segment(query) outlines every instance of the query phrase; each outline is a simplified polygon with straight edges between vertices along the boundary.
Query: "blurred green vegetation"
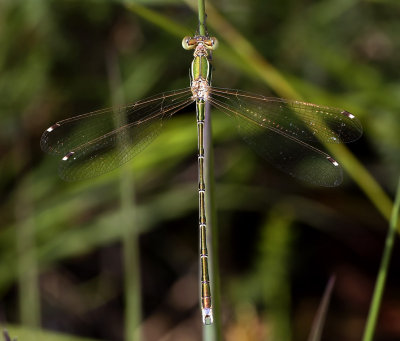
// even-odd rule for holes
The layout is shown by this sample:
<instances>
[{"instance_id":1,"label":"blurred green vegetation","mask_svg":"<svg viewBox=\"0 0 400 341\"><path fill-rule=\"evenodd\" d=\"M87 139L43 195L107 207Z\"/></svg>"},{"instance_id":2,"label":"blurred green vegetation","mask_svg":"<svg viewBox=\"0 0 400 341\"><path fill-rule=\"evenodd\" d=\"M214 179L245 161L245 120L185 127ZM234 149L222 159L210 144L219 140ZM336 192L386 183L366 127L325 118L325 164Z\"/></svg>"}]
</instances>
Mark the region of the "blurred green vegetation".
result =
<instances>
[{"instance_id":1,"label":"blurred green vegetation","mask_svg":"<svg viewBox=\"0 0 400 341\"><path fill-rule=\"evenodd\" d=\"M133 176L135 192L122 193L120 170L86 182L66 183L57 177L57 159L43 154L39 146L40 136L46 128L58 120L111 105L123 97L128 103L163 91L189 86L188 70L192 55L181 48L181 37L195 33L198 16L185 1L79 1L47 0L23 1L1 0L0 5L0 219L0 318L3 325L17 324L25 330L48 329L76 336L121 341L129 326L126 320L126 286L123 278L133 274L123 264L123 245L132 234L138 236L140 267L141 327L144 340L199 340L201 328L198 306L198 263L196 131L194 111L189 109L170 120L157 140L126 166ZM308 334L326 283L332 273L336 273L336 284L323 336L323 340L361 340L379 262L390 204L384 193L393 196L400 167L400 68L400 4L395 1L327 0L247 0L220 0L208 5L208 31L220 39L220 47L213 55L215 86L241 89L267 95L300 97L319 104L342 107L355 114L363 123L364 135L360 141L347 146L353 154L339 149L336 156L349 173L342 186L332 189L318 188L300 183L266 164L241 141L230 120L213 111L216 187L216 201L218 209L223 331L225 340L304 340ZM397 340L400 336L398 321L400 302L399 251L395 250L375 341ZM107 64L110 54L115 55L121 81L112 87ZM34 331L25 337L11 330L11 335L23 339L36 338ZM357 164L346 162L348 155L355 155ZM124 200L135 204L131 211L123 204Z\"/></svg>"}]
</instances>

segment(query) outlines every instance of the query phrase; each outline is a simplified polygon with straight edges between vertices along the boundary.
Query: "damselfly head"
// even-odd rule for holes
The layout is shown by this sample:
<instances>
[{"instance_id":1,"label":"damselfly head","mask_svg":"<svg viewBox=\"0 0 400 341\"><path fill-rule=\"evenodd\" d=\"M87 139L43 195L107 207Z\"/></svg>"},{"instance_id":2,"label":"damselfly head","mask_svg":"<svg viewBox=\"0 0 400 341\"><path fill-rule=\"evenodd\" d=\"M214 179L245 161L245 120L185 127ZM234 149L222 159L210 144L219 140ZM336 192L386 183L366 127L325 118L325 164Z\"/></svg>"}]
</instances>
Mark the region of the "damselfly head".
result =
<instances>
[{"instance_id":1,"label":"damselfly head","mask_svg":"<svg viewBox=\"0 0 400 341\"><path fill-rule=\"evenodd\" d=\"M206 49L210 50L214 50L216 49L218 45L218 41L215 37L195 36L196 37L185 36L182 41L182 46L185 50L189 50L194 49L199 45L203 45Z\"/></svg>"}]
</instances>

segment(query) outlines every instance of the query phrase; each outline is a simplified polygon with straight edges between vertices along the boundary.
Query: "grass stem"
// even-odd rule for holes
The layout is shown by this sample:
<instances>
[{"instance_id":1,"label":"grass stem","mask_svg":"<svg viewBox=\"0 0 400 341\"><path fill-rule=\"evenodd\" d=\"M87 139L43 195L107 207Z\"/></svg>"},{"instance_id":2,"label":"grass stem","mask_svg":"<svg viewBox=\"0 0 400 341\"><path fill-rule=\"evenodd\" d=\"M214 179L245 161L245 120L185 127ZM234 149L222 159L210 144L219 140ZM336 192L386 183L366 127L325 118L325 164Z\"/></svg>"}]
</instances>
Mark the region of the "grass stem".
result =
<instances>
[{"instance_id":1,"label":"grass stem","mask_svg":"<svg viewBox=\"0 0 400 341\"><path fill-rule=\"evenodd\" d=\"M216 212L215 196L214 164L212 138L212 129L209 104L207 101L206 107L204 141L205 159L205 185L207 190L205 198L206 206L207 226L209 233L207 233L207 243L209 246L209 258L211 261L209 265L209 271L212 294L214 318L214 323L209 326L204 326L203 340L208 341L212 340L213 341L221 340L220 301L220 284L218 258L218 236Z\"/></svg>"},{"instance_id":2,"label":"grass stem","mask_svg":"<svg viewBox=\"0 0 400 341\"><path fill-rule=\"evenodd\" d=\"M126 164L122 166L120 176L120 220L123 227L122 243L123 253L124 280L125 308L124 320L125 324L125 340L130 341L141 341L140 323L141 319L140 278L139 245L138 239L140 233L138 228L134 198L135 197L133 176L131 171ZM113 106L120 107L124 102L124 97L122 91L120 73L116 52L111 47L107 56L107 65L109 77L110 89ZM122 122L114 122L118 125Z\"/></svg>"},{"instance_id":3,"label":"grass stem","mask_svg":"<svg viewBox=\"0 0 400 341\"><path fill-rule=\"evenodd\" d=\"M27 326L34 328L39 328L41 323L40 304L40 295L38 279L38 270L35 235L35 227L31 197L31 183L28 178L21 187L17 197L17 201L15 207L15 214L17 222L16 227L16 241L17 245L19 300L19 311L21 324Z\"/></svg>"},{"instance_id":4,"label":"grass stem","mask_svg":"<svg viewBox=\"0 0 400 341\"><path fill-rule=\"evenodd\" d=\"M214 319L214 324L203 327L203 340L208 341L214 341L221 340L220 304L219 274L218 265L218 252L217 241L218 237L216 216L215 199L215 192L214 169L212 139L212 129L209 103L207 102L206 107L204 139L205 161L205 188L207 189L205 199L206 206L207 226L209 233L207 233L207 243L209 246L209 254L211 261L209 265L209 271L212 294ZM206 23L205 4L204 0L198 0L199 34L204 36L207 32L206 27Z\"/></svg>"},{"instance_id":5,"label":"grass stem","mask_svg":"<svg viewBox=\"0 0 400 341\"><path fill-rule=\"evenodd\" d=\"M198 10L199 28L199 34L203 36L206 35L206 27L205 20L206 22L205 5L205 1L203 0L198 0Z\"/></svg>"},{"instance_id":6,"label":"grass stem","mask_svg":"<svg viewBox=\"0 0 400 341\"><path fill-rule=\"evenodd\" d=\"M374 333L383 293L388 271L391 256L393 249L397 227L400 204L400 178L399 180L394 205L392 211L389 228L386 239L385 245L381 262L372 300L363 337L362 341L371 341Z\"/></svg>"}]
</instances>

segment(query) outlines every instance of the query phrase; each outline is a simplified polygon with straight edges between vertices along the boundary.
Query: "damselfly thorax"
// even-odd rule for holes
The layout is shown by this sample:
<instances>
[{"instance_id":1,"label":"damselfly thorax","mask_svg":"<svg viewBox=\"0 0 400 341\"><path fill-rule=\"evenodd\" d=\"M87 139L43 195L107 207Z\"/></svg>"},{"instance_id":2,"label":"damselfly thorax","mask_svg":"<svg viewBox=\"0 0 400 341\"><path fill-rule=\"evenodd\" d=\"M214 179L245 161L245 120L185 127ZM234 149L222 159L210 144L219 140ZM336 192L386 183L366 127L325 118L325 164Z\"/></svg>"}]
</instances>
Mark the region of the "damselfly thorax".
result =
<instances>
[{"instance_id":1,"label":"damselfly thorax","mask_svg":"<svg viewBox=\"0 0 400 341\"><path fill-rule=\"evenodd\" d=\"M184 37L182 43L183 48L189 50L194 49L193 57L194 58L191 64L190 73L190 85L194 100L207 100L209 97L209 88L211 85L211 57L210 52L216 49L218 45L217 39L213 37L196 36L194 37Z\"/></svg>"}]
</instances>

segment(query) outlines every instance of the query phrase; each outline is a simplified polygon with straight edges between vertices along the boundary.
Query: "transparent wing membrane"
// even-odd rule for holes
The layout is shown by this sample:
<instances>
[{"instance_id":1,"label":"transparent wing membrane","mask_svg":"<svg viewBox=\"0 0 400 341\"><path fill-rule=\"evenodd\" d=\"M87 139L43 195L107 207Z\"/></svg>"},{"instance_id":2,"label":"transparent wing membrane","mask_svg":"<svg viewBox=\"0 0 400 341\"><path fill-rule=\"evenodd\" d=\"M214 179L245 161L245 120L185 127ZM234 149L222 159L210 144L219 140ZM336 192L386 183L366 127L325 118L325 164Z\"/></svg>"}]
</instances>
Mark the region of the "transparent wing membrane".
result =
<instances>
[{"instance_id":1,"label":"transparent wing membrane","mask_svg":"<svg viewBox=\"0 0 400 341\"><path fill-rule=\"evenodd\" d=\"M41 139L41 147L45 152L63 156L59 168L60 176L67 181L71 181L89 178L111 171L129 160L145 148L158 135L164 120L183 108L193 102L190 89L186 89L163 93L120 108L111 108L97 111L74 117L58 122L45 131Z\"/></svg>"},{"instance_id":2,"label":"transparent wing membrane","mask_svg":"<svg viewBox=\"0 0 400 341\"><path fill-rule=\"evenodd\" d=\"M297 101L266 97L233 89L225 89L210 87L208 100L216 107L234 119L243 138L252 148L268 161L283 171L302 180L321 186L338 186L342 180L342 169L336 161L321 149L321 141L333 143L350 142L359 138L362 133L362 126L352 114L344 110ZM194 101L190 87L157 95L120 108L111 108L88 113L58 122L45 131L41 140L41 147L45 152L62 156L59 169L60 176L64 179L70 181L90 178L111 171L129 160L141 151L158 135L164 120Z\"/></svg>"},{"instance_id":3,"label":"transparent wing membrane","mask_svg":"<svg viewBox=\"0 0 400 341\"><path fill-rule=\"evenodd\" d=\"M212 97L221 102L230 105L257 124L266 128L275 128L300 140L314 142L320 141L338 143L342 142L347 143L357 140L362 134L362 127L359 121L351 114L345 110L317 105L309 103L264 96L250 93L234 89L224 89L211 87L211 91Z\"/></svg>"},{"instance_id":4,"label":"transparent wing membrane","mask_svg":"<svg viewBox=\"0 0 400 341\"><path fill-rule=\"evenodd\" d=\"M326 153L320 150L320 141L336 143L354 141L362 135L362 127L358 120L351 114L343 110L296 101L292 101L276 98L270 98L237 90L211 88L210 103L236 120L239 132L247 143L259 154L282 171L300 179L317 185L330 187L339 185L342 180L342 170L338 163Z\"/></svg>"}]
</instances>

